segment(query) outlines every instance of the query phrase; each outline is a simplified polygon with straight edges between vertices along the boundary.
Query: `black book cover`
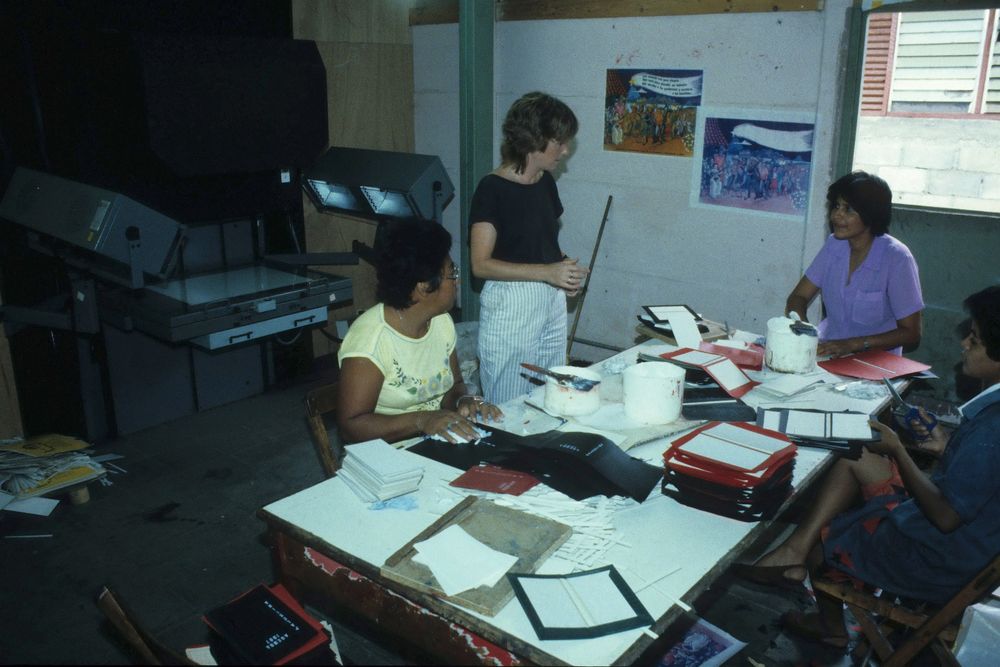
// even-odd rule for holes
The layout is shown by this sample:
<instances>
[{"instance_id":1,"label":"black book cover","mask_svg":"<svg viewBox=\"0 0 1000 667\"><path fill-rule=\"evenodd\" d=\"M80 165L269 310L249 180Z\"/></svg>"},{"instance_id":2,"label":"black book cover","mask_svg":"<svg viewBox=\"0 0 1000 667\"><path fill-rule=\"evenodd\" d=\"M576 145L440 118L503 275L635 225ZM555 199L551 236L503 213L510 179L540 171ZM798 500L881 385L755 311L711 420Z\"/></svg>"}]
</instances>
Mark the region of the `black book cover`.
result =
<instances>
[{"instance_id":1,"label":"black book cover","mask_svg":"<svg viewBox=\"0 0 1000 667\"><path fill-rule=\"evenodd\" d=\"M274 665L316 640L317 632L310 624L263 585L259 585L233 601L213 609L205 614L204 619L223 641L227 660L250 665Z\"/></svg>"},{"instance_id":2,"label":"black book cover","mask_svg":"<svg viewBox=\"0 0 1000 667\"><path fill-rule=\"evenodd\" d=\"M477 443L459 444L445 443L428 439L411 447L410 451L464 470L485 462L531 474L550 487L578 500L597 495L627 495L642 503L662 479L662 469L629 456L614 443L600 435L591 433L551 431L534 435L523 436L479 425L490 434Z\"/></svg>"}]
</instances>

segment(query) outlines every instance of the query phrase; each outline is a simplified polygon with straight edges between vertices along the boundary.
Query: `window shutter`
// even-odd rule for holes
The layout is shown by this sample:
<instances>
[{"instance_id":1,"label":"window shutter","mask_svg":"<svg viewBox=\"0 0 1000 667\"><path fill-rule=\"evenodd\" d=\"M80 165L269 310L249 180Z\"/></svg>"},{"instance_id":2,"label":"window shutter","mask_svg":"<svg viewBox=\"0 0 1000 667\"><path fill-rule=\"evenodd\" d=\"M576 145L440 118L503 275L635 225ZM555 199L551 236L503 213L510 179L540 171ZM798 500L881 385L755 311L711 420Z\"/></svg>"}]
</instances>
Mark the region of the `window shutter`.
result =
<instances>
[{"instance_id":1,"label":"window shutter","mask_svg":"<svg viewBox=\"0 0 1000 667\"><path fill-rule=\"evenodd\" d=\"M869 17L864 60L860 110L862 115L885 115L888 109L889 93L891 85L895 40L896 26L898 22L898 13L872 13Z\"/></svg>"},{"instance_id":2,"label":"window shutter","mask_svg":"<svg viewBox=\"0 0 1000 667\"><path fill-rule=\"evenodd\" d=\"M959 10L955 11L914 12L905 13L900 21L892 86L891 111L914 112L975 113L974 102L982 68L985 21L987 12L983 10Z\"/></svg>"}]
</instances>

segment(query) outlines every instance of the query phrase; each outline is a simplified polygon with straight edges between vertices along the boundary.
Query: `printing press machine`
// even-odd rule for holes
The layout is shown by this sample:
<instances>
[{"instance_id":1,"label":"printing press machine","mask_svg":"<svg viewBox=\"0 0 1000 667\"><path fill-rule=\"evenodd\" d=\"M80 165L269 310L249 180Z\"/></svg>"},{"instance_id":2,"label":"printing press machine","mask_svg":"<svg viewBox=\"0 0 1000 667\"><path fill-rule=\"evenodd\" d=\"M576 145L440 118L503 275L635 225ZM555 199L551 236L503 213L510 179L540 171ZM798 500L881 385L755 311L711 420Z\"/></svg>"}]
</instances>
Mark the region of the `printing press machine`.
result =
<instances>
[{"instance_id":1,"label":"printing press machine","mask_svg":"<svg viewBox=\"0 0 1000 667\"><path fill-rule=\"evenodd\" d=\"M70 308L57 310L8 305L3 308L4 323L9 332L27 324L71 330L82 336L102 335L107 368L87 368L97 363L81 353L81 391L89 440L102 440L113 431L124 434L261 392L273 381L272 344L290 344L304 329L327 324L327 308L352 300L351 279L267 260L266 233L257 219L240 219L208 224L182 224L122 194L18 166L0 202L0 217L14 224L24 247L63 262L71 280ZM108 424L103 397L110 395L115 424Z\"/></svg>"}]
</instances>

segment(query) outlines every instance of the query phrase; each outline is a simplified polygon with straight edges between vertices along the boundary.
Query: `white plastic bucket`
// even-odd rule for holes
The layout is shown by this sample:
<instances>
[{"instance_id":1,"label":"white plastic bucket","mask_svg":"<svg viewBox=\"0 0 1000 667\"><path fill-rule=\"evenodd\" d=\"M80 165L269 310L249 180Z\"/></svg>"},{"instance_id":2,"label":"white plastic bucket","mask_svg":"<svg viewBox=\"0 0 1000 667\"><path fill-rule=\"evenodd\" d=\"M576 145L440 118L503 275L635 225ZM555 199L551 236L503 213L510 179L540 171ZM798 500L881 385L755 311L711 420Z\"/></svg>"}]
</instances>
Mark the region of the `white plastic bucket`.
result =
<instances>
[{"instance_id":1,"label":"white plastic bucket","mask_svg":"<svg viewBox=\"0 0 1000 667\"><path fill-rule=\"evenodd\" d=\"M665 424L675 421L681 414L685 373L684 369L672 363L654 362L647 362L628 367L623 374L624 411L629 418L648 424Z\"/></svg>"},{"instance_id":2,"label":"white plastic bucket","mask_svg":"<svg viewBox=\"0 0 1000 667\"><path fill-rule=\"evenodd\" d=\"M596 385L587 391L583 391L561 383L550 377L546 377L544 407L550 412L564 416L580 416L592 414L597 411L600 406L600 384ZM571 374L584 379L600 381L602 377L597 371L586 368L567 366L557 366L548 369L556 373Z\"/></svg>"},{"instance_id":3,"label":"white plastic bucket","mask_svg":"<svg viewBox=\"0 0 1000 667\"><path fill-rule=\"evenodd\" d=\"M771 370L784 373L807 373L815 370L817 352L818 338L814 336L796 334L789 327L795 321L785 317L776 317L768 320L765 348L765 363Z\"/></svg>"}]
</instances>

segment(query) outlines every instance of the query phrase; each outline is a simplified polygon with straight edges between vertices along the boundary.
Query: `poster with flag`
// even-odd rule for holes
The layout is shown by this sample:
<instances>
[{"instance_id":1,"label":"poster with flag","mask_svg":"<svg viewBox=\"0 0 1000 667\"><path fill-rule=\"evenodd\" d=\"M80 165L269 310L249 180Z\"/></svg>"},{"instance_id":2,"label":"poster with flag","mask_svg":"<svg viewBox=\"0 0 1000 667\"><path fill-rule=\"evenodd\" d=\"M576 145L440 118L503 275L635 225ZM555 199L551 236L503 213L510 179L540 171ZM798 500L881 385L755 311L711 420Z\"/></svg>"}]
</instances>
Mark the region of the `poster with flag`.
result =
<instances>
[{"instance_id":1,"label":"poster with flag","mask_svg":"<svg viewBox=\"0 0 1000 667\"><path fill-rule=\"evenodd\" d=\"M604 150L637 152L688 157L693 155L697 109L701 102L703 83L703 70L648 69L607 69L604 138Z\"/></svg>"},{"instance_id":2,"label":"poster with flag","mask_svg":"<svg viewBox=\"0 0 1000 667\"><path fill-rule=\"evenodd\" d=\"M757 213L803 219L808 205L811 180L815 114L774 110L759 111L703 109L696 132L697 138L696 163L692 179L692 206L717 206L738 208Z\"/></svg>"}]
</instances>

